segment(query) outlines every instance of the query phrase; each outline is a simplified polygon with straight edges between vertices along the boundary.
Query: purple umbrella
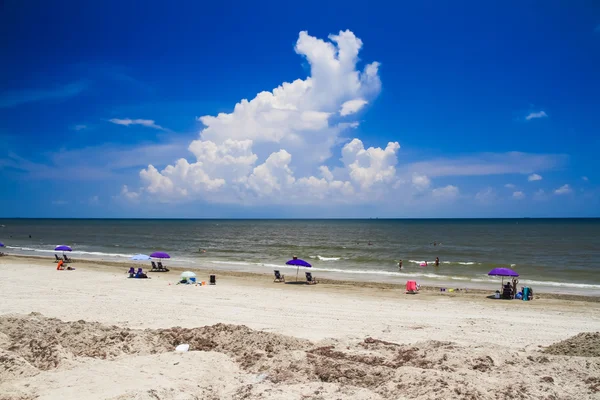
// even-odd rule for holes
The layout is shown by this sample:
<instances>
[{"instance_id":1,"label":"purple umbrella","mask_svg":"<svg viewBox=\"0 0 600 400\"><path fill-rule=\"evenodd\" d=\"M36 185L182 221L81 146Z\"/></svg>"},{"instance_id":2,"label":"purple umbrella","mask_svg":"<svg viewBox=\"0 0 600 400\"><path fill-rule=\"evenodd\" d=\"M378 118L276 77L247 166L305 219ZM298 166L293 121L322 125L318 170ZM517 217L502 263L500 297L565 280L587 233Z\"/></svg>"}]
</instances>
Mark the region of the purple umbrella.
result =
<instances>
[{"instance_id":1,"label":"purple umbrella","mask_svg":"<svg viewBox=\"0 0 600 400\"><path fill-rule=\"evenodd\" d=\"M150 253L150 257L154 258L158 258L165 259L170 258L170 255L164 252L155 252L151 254Z\"/></svg>"},{"instance_id":2,"label":"purple umbrella","mask_svg":"<svg viewBox=\"0 0 600 400\"><path fill-rule=\"evenodd\" d=\"M72 251L71 247L64 245L60 245L54 248L55 251Z\"/></svg>"},{"instance_id":3,"label":"purple umbrella","mask_svg":"<svg viewBox=\"0 0 600 400\"><path fill-rule=\"evenodd\" d=\"M505 276L516 277L520 275L516 272L508 268L494 268L487 274L490 276L501 276L503 277Z\"/></svg>"},{"instance_id":4,"label":"purple umbrella","mask_svg":"<svg viewBox=\"0 0 600 400\"><path fill-rule=\"evenodd\" d=\"M4 247L5 246L1 241L0 243L0 247Z\"/></svg>"},{"instance_id":5,"label":"purple umbrella","mask_svg":"<svg viewBox=\"0 0 600 400\"><path fill-rule=\"evenodd\" d=\"M298 278L299 267L305 267L310 268L312 267L311 264L301 259L299 259L296 257L293 258L293 259L286 262L287 265L290 265L297 266L297 273L296 282Z\"/></svg>"},{"instance_id":6,"label":"purple umbrella","mask_svg":"<svg viewBox=\"0 0 600 400\"><path fill-rule=\"evenodd\" d=\"M504 277L518 277L519 275L518 273L508 268L494 268L487 274L490 276L500 276L502 277L502 281L501 285L503 286L503 281Z\"/></svg>"}]
</instances>

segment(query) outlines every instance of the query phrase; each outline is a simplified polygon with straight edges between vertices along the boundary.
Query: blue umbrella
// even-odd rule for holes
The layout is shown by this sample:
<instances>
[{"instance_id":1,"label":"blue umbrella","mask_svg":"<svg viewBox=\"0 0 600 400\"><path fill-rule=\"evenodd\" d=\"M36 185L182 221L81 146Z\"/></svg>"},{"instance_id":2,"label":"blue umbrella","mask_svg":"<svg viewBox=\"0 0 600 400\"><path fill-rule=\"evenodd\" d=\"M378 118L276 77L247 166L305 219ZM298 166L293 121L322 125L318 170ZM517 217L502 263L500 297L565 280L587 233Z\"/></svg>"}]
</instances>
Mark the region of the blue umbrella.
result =
<instances>
[{"instance_id":1,"label":"blue umbrella","mask_svg":"<svg viewBox=\"0 0 600 400\"><path fill-rule=\"evenodd\" d=\"M0 243L0 247L4 247L5 246L1 241Z\"/></svg>"},{"instance_id":2,"label":"blue umbrella","mask_svg":"<svg viewBox=\"0 0 600 400\"><path fill-rule=\"evenodd\" d=\"M146 260L151 260L151 257L147 255L141 254L137 254L133 256L130 258L137 261L142 260L148 261Z\"/></svg>"},{"instance_id":3,"label":"blue umbrella","mask_svg":"<svg viewBox=\"0 0 600 400\"><path fill-rule=\"evenodd\" d=\"M286 265L290 265L297 266L297 273L296 282L298 278L299 267L303 267L310 268L312 267L311 264L301 259L296 258L298 257L293 257L293 259L286 262Z\"/></svg>"}]
</instances>

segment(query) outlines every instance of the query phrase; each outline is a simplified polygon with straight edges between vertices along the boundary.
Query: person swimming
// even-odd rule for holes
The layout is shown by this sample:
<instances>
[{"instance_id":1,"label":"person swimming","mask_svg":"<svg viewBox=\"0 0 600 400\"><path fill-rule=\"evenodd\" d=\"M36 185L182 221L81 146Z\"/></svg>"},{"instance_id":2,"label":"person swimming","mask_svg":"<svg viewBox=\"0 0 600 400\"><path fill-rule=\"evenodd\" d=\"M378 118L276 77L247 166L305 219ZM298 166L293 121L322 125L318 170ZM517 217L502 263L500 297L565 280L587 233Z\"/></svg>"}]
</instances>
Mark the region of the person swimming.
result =
<instances>
[{"instance_id":1,"label":"person swimming","mask_svg":"<svg viewBox=\"0 0 600 400\"><path fill-rule=\"evenodd\" d=\"M435 266L438 267L439 267L439 257L436 257L435 262Z\"/></svg>"},{"instance_id":2,"label":"person swimming","mask_svg":"<svg viewBox=\"0 0 600 400\"><path fill-rule=\"evenodd\" d=\"M400 259L398 264L399 270L402 270L403 266L403 261L401 260Z\"/></svg>"}]
</instances>

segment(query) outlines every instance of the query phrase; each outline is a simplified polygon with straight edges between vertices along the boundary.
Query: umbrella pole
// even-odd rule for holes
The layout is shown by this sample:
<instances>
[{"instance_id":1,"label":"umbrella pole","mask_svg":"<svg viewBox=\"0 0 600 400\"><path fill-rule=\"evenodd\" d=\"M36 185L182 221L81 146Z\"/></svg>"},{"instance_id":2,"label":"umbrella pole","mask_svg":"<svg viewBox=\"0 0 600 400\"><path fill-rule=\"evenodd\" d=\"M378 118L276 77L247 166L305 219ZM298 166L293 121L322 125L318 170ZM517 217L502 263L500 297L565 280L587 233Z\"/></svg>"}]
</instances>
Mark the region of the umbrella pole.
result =
<instances>
[{"instance_id":1,"label":"umbrella pole","mask_svg":"<svg viewBox=\"0 0 600 400\"><path fill-rule=\"evenodd\" d=\"M299 265L297 268L297 272L296 281L297 283L299 270Z\"/></svg>"}]
</instances>

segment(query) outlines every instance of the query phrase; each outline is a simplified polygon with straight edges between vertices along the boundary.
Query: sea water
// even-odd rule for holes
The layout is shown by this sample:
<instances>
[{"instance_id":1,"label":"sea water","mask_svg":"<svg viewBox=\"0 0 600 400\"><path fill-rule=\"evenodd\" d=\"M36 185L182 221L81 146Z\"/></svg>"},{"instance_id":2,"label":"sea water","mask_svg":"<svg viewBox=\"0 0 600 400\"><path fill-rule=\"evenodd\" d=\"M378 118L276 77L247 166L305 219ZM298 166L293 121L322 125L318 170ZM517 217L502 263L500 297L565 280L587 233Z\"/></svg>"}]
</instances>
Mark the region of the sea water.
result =
<instances>
[{"instance_id":1,"label":"sea water","mask_svg":"<svg viewBox=\"0 0 600 400\"><path fill-rule=\"evenodd\" d=\"M200 267L257 272L269 272L277 268L288 274L296 273L295 269L286 270L285 262L295 255L313 264L313 273L330 276L339 279L401 282L410 279L453 287L475 287L496 284L499 280L486 274L494 267L510 267L520 274L521 283L562 292L584 292L588 294L600 294L600 219L477 219L367 220L199 220L5 219L0 221L0 241L4 242L8 253L52 256L55 245L66 244L73 247L72 257L123 261L135 254L166 250L171 256L170 264L185 266L191 269ZM441 260L438 268L433 265L436 256ZM403 259L403 270L398 269L399 259ZM419 266L426 260L428 267Z\"/></svg>"}]
</instances>

